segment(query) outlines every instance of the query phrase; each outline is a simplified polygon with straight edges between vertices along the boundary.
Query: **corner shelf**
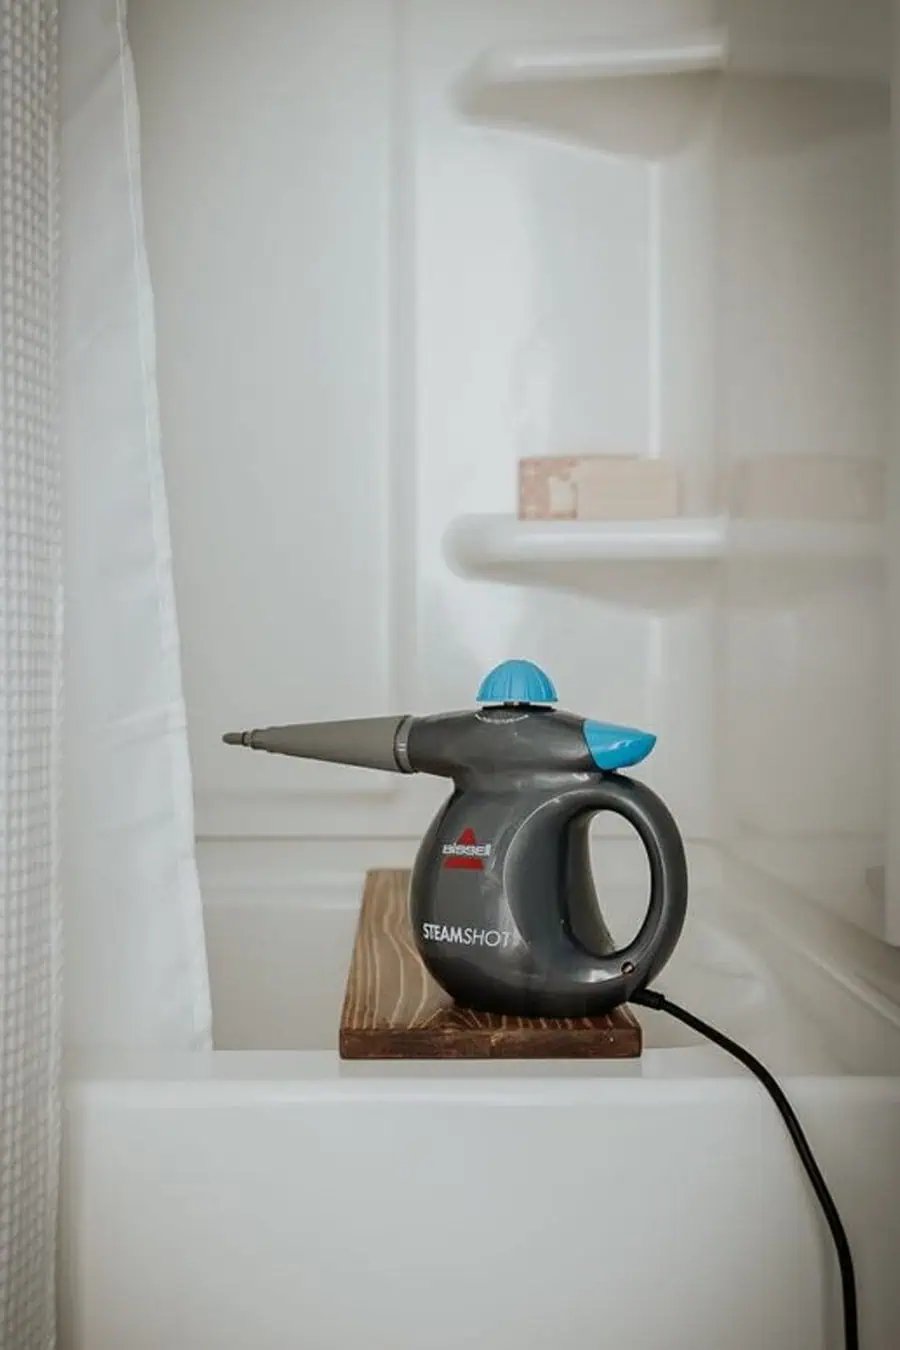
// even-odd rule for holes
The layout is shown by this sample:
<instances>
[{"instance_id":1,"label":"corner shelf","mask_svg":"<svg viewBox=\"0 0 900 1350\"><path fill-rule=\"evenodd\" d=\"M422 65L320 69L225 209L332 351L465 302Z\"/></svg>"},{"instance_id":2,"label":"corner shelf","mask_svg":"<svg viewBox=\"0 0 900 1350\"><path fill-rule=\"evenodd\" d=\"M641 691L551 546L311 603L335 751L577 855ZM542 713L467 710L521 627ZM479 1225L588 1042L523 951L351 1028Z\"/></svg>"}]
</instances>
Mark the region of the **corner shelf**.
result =
<instances>
[{"instance_id":1,"label":"corner shelf","mask_svg":"<svg viewBox=\"0 0 900 1350\"><path fill-rule=\"evenodd\" d=\"M451 568L464 577L585 592L617 604L664 610L702 597L724 564L775 564L778 585L789 584L795 571L822 576L835 566L876 564L883 554L884 536L880 526L868 523L734 519L724 516L625 521L528 521L509 514L463 515L452 521L444 537L444 553Z\"/></svg>"},{"instance_id":2,"label":"corner shelf","mask_svg":"<svg viewBox=\"0 0 900 1350\"><path fill-rule=\"evenodd\" d=\"M709 111L709 104L728 53L725 30L705 29L641 43L591 40L498 47L486 53L467 74L459 93L459 106L469 117L501 125L553 133L615 155L655 159L674 154L689 140Z\"/></svg>"},{"instance_id":3,"label":"corner shelf","mask_svg":"<svg viewBox=\"0 0 900 1350\"><path fill-rule=\"evenodd\" d=\"M658 161L676 154L695 136L708 119L724 73L770 85L760 90L761 97L770 97L772 82L820 82L879 94L878 117L885 111L891 75L883 53L822 45L739 42L733 51L726 27L716 27L629 40L587 39L496 47L486 52L470 69L459 86L457 101L460 112L473 120L503 128L553 136L616 156Z\"/></svg>"},{"instance_id":4,"label":"corner shelf","mask_svg":"<svg viewBox=\"0 0 900 1350\"><path fill-rule=\"evenodd\" d=\"M452 524L445 539L450 554L463 568L479 570L496 565L571 562L648 562L661 563L710 561L723 557L727 538L727 520L723 517L614 521L581 521L523 520L511 514L459 516Z\"/></svg>"}]
</instances>

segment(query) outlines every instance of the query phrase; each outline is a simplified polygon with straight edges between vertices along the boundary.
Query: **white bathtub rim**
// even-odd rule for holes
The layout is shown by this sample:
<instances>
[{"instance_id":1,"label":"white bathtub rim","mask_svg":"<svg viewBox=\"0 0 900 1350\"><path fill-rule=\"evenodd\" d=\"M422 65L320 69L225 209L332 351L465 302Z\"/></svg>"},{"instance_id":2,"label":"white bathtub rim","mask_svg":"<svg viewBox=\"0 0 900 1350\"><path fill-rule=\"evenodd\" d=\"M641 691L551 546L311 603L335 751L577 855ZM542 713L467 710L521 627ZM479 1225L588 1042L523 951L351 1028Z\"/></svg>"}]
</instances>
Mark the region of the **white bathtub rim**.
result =
<instances>
[{"instance_id":1,"label":"white bathtub rim","mask_svg":"<svg viewBox=\"0 0 900 1350\"><path fill-rule=\"evenodd\" d=\"M67 1107L115 1103L132 1107L241 1106L306 1103L430 1103L520 1106L609 1105L639 1101L648 1106L697 1102L746 1101L764 1095L760 1084L742 1069L725 1073L714 1048L647 1051L641 1060L480 1063L404 1062L347 1065L331 1051L137 1053L103 1052L79 1056L70 1066L65 1085ZM804 1100L900 1102L900 1075L785 1075L781 1080L789 1096Z\"/></svg>"}]
</instances>

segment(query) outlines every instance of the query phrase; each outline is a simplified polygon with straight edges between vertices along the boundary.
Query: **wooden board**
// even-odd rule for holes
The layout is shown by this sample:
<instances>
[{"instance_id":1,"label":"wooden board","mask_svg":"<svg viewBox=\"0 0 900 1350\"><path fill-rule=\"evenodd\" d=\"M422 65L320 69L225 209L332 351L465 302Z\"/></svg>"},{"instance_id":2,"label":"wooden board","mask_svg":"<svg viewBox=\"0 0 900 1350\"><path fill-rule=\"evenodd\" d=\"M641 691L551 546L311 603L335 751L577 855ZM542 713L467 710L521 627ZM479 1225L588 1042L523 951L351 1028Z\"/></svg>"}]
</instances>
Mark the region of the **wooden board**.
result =
<instances>
[{"instance_id":1,"label":"wooden board","mask_svg":"<svg viewBox=\"0 0 900 1350\"><path fill-rule=\"evenodd\" d=\"M607 1016L593 1019L528 1019L475 1012L456 1006L427 972L414 945L407 907L409 872L395 870L375 870L368 873L349 972L340 1024L340 1054L343 1059L472 1058L632 1058L640 1056L642 1045L641 1027L629 1009L620 1007Z\"/></svg>"}]
</instances>

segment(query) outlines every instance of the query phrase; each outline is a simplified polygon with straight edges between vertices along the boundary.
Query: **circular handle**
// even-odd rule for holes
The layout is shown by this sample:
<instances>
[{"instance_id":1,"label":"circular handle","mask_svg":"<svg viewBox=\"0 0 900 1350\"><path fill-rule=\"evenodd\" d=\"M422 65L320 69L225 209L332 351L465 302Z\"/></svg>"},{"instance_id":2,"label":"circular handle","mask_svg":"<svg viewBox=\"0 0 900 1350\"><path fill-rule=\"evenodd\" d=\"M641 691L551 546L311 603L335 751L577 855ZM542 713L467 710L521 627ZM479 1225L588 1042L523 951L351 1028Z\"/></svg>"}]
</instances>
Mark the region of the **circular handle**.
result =
<instances>
[{"instance_id":1,"label":"circular handle","mask_svg":"<svg viewBox=\"0 0 900 1350\"><path fill-rule=\"evenodd\" d=\"M566 795L569 820L576 816L608 810L621 816L636 830L647 854L650 872L650 894L648 908L638 933L625 948L602 956L589 955L593 969L611 980L620 979L623 986L623 1001L652 980L666 964L680 936L686 914L688 890L687 866L683 842L677 826L666 804L645 784L620 774L609 774L593 784Z\"/></svg>"}]
</instances>

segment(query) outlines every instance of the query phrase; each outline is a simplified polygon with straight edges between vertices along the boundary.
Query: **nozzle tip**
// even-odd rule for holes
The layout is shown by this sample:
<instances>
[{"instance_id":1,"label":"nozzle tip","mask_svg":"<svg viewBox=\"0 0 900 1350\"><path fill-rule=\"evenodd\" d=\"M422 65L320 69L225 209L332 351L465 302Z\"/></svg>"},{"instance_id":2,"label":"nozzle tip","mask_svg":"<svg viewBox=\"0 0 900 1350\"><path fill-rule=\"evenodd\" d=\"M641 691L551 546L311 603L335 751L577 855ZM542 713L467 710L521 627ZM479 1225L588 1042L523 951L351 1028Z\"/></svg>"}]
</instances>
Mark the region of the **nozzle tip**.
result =
<instances>
[{"instance_id":1,"label":"nozzle tip","mask_svg":"<svg viewBox=\"0 0 900 1350\"><path fill-rule=\"evenodd\" d=\"M230 732L223 735L223 742L230 745L249 745L250 732Z\"/></svg>"}]
</instances>

